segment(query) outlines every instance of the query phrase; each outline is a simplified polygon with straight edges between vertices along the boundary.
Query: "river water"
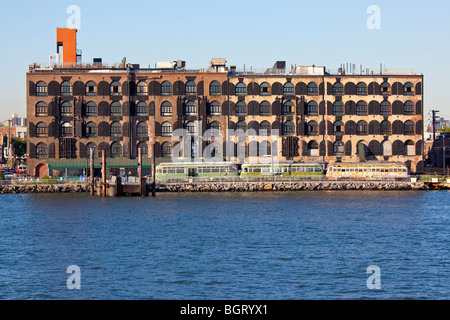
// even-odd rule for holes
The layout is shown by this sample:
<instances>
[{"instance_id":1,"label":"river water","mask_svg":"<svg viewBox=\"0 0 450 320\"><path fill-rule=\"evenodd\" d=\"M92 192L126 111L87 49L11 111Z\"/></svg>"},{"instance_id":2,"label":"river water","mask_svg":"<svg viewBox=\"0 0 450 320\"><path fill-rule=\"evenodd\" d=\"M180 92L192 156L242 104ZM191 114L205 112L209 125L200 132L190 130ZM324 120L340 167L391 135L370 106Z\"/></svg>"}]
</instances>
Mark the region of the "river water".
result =
<instances>
[{"instance_id":1,"label":"river water","mask_svg":"<svg viewBox=\"0 0 450 320\"><path fill-rule=\"evenodd\" d=\"M181 299L185 300L248 299L293 300L314 299L450 299L450 272L450 193L445 191L347 192L310 192L190 194L158 194L156 198L100 198L82 194L22 194L0 195L0 299ZM66 270L72 265L79 266L79 277L73 283L80 283L80 289L68 290L67 279L72 276ZM374 274L366 272L369 266L377 266L380 272L376 274L381 289L369 290L367 280Z\"/></svg>"}]
</instances>

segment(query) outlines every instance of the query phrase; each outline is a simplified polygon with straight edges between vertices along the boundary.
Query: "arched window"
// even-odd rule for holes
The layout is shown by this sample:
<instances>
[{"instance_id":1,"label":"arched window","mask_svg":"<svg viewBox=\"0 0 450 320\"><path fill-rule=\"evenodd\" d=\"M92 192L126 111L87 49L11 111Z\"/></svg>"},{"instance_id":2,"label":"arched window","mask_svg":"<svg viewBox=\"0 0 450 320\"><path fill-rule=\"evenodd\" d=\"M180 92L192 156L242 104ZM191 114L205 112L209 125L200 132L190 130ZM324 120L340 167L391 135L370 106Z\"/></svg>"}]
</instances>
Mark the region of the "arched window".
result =
<instances>
[{"instance_id":1,"label":"arched window","mask_svg":"<svg viewBox=\"0 0 450 320\"><path fill-rule=\"evenodd\" d=\"M86 136L89 137L93 137L97 136L97 127L95 123L91 122L89 122L86 126Z\"/></svg>"},{"instance_id":2,"label":"arched window","mask_svg":"<svg viewBox=\"0 0 450 320\"><path fill-rule=\"evenodd\" d=\"M318 115L318 104L314 101L310 101L307 106L307 114L310 115Z\"/></svg>"},{"instance_id":3,"label":"arched window","mask_svg":"<svg viewBox=\"0 0 450 320\"><path fill-rule=\"evenodd\" d=\"M136 115L139 116L147 116L148 114L148 108L146 102L142 101L141 101L137 103L136 110Z\"/></svg>"},{"instance_id":4,"label":"arched window","mask_svg":"<svg viewBox=\"0 0 450 320\"><path fill-rule=\"evenodd\" d=\"M392 156L392 145L389 141L385 140L387 141L383 141L381 145L382 151L383 156Z\"/></svg>"},{"instance_id":5,"label":"arched window","mask_svg":"<svg viewBox=\"0 0 450 320\"><path fill-rule=\"evenodd\" d=\"M141 153L142 157L146 157L147 158L149 154L148 151L148 147L147 143L143 141L143 142L138 143L137 148L140 149L141 149Z\"/></svg>"},{"instance_id":6,"label":"arched window","mask_svg":"<svg viewBox=\"0 0 450 320\"><path fill-rule=\"evenodd\" d=\"M146 123L144 122L139 122L137 125L136 129L137 131L137 136L140 137L148 137L148 127Z\"/></svg>"},{"instance_id":7,"label":"arched window","mask_svg":"<svg viewBox=\"0 0 450 320\"><path fill-rule=\"evenodd\" d=\"M145 96L148 95L148 87L145 81L141 81L137 84L136 91L137 95L141 96Z\"/></svg>"},{"instance_id":8,"label":"arched window","mask_svg":"<svg viewBox=\"0 0 450 320\"><path fill-rule=\"evenodd\" d=\"M242 116L247 115L246 105L245 102L241 101L239 101L236 105L236 115L238 116Z\"/></svg>"},{"instance_id":9,"label":"arched window","mask_svg":"<svg viewBox=\"0 0 450 320\"><path fill-rule=\"evenodd\" d=\"M380 87L381 89L381 93L384 94L390 94L391 92L391 87L389 83L385 82L383 82Z\"/></svg>"},{"instance_id":10,"label":"arched window","mask_svg":"<svg viewBox=\"0 0 450 320\"><path fill-rule=\"evenodd\" d=\"M259 146L259 155L260 157L269 156L271 155L271 143L265 140L261 142Z\"/></svg>"},{"instance_id":11,"label":"arched window","mask_svg":"<svg viewBox=\"0 0 450 320\"><path fill-rule=\"evenodd\" d=\"M308 131L307 134L313 136L318 135L318 125L316 121L310 121L307 127Z\"/></svg>"},{"instance_id":12,"label":"arched window","mask_svg":"<svg viewBox=\"0 0 450 320\"><path fill-rule=\"evenodd\" d=\"M169 82L168 81L164 81L161 86L161 95L166 96L171 96L172 94L172 84Z\"/></svg>"},{"instance_id":13,"label":"arched window","mask_svg":"<svg viewBox=\"0 0 450 320\"><path fill-rule=\"evenodd\" d=\"M122 132L120 123L118 122L113 122L110 127L111 136L114 137L118 137L122 136Z\"/></svg>"},{"instance_id":14,"label":"arched window","mask_svg":"<svg viewBox=\"0 0 450 320\"><path fill-rule=\"evenodd\" d=\"M85 107L85 112L86 116L90 117L91 116L97 116L97 105L93 102L91 101L87 103Z\"/></svg>"},{"instance_id":15,"label":"arched window","mask_svg":"<svg viewBox=\"0 0 450 320\"><path fill-rule=\"evenodd\" d=\"M364 101L358 101L356 109L357 115L367 115L368 113L368 107L366 102Z\"/></svg>"},{"instance_id":16,"label":"arched window","mask_svg":"<svg viewBox=\"0 0 450 320\"><path fill-rule=\"evenodd\" d=\"M111 158L117 158L122 157L122 147L120 143L118 142L113 142L110 149L110 154Z\"/></svg>"},{"instance_id":17,"label":"arched window","mask_svg":"<svg viewBox=\"0 0 450 320\"><path fill-rule=\"evenodd\" d=\"M307 89L307 94L310 95L318 95L318 85L314 82L312 82L308 84Z\"/></svg>"},{"instance_id":18,"label":"arched window","mask_svg":"<svg viewBox=\"0 0 450 320\"><path fill-rule=\"evenodd\" d=\"M295 126L293 122L291 121L286 121L283 126L283 134L286 135L293 135L295 132Z\"/></svg>"},{"instance_id":19,"label":"arched window","mask_svg":"<svg viewBox=\"0 0 450 320\"><path fill-rule=\"evenodd\" d=\"M47 126L46 124L41 122L36 125L36 137L47 137L48 133L47 130Z\"/></svg>"},{"instance_id":20,"label":"arched window","mask_svg":"<svg viewBox=\"0 0 450 320\"><path fill-rule=\"evenodd\" d=\"M197 108L195 102L191 101L188 101L185 106L185 115L190 116L196 115L197 113Z\"/></svg>"},{"instance_id":21,"label":"arched window","mask_svg":"<svg viewBox=\"0 0 450 320\"><path fill-rule=\"evenodd\" d=\"M367 127L367 122L363 121L359 121L357 124L357 135L367 135L368 132Z\"/></svg>"},{"instance_id":22,"label":"arched window","mask_svg":"<svg viewBox=\"0 0 450 320\"><path fill-rule=\"evenodd\" d=\"M341 116L344 115L344 104L340 101L335 101L333 105L333 115Z\"/></svg>"},{"instance_id":23,"label":"arched window","mask_svg":"<svg viewBox=\"0 0 450 320\"><path fill-rule=\"evenodd\" d=\"M166 101L161 104L161 115L164 116L172 116L173 111L172 104L170 102Z\"/></svg>"},{"instance_id":24,"label":"arched window","mask_svg":"<svg viewBox=\"0 0 450 320\"><path fill-rule=\"evenodd\" d=\"M48 112L47 105L45 102L38 102L36 105L35 113L37 117L42 116L47 116Z\"/></svg>"},{"instance_id":25,"label":"arched window","mask_svg":"<svg viewBox=\"0 0 450 320\"><path fill-rule=\"evenodd\" d=\"M110 112L111 116L122 116L122 108L120 103L116 101L111 103L111 108Z\"/></svg>"},{"instance_id":26,"label":"arched window","mask_svg":"<svg viewBox=\"0 0 450 320\"><path fill-rule=\"evenodd\" d=\"M168 122L164 122L161 126L161 130L162 136L171 136L172 134L172 125Z\"/></svg>"},{"instance_id":27,"label":"arched window","mask_svg":"<svg viewBox=\"0 0 450 320\"><path fill-rule=\"evenodd\" d=\"M71 103L66 101L67 102L63 102L61 106L61 115L64 116L71 116L72 114L72 105Z\"/></svg>"},{"instance_id":28,"label":"arched window","mask_svg":"<svg viewBox=\"0 0 450 320\"><path fill-rule=\"evenodd\" d=\"M72 137L73 133L73 129L72 125L68 122L66 122L61 125L61 136L64 137Z\"/></svg>"},{"instance_id":29,"label":"arched window","mask_svg":"<svg viewBox=\"0 0 450 320\"><path fill-rule=\"evenodd\" d=\"M89 81L86 85L86 95L89 96L96 96L97 94L97 84L95 82L91 81Z\"/></svg>"},{"instance_id":30,"label":"arched window","mask_svg":"<svg viewBox=\"0 0 450 320\"><path fill-rule=\"evenodd\" d=\"M407 82L404 86L404 95L414 95L415 91L414 90L414 86L411 82Z\"/></svg>"},{"instance_id":31,"label":"arched window","mask_svg":"<svg viewBox=\"0 0 450 320\"><path fill-rule=\"evenodd\" d=\"M344 155L344 143L341 141L336 141L333 146L334 156L339 157L345 156Z\"/></svg>"},{"instance_id":32,"label":"arched window","mask_svg":"<svg viewBox=\"0 0 450 320\"><path fill-rule=\"evenodd\" d=\"M271 115L271 104L269 102L265 101L262 101L260 105L260 115L264 116L265 115Z\"/></svg>"},{"instance_id":33,"label":"arched window","mask_svg":"<svg viewBox=\"0 0 450 320\"><path fill-rule=\"evenodd\" d=\"M247 91L246 89L246 85L242 82L237 84L235 89L236 93L236 95L246 95Z\"/></svg>"},{"instance_id":34,"label":"arched window","mask_svg":"<svg viewBox=\"0 0 450 320\"><path fill-rule=\"evenodd\" d=\"M333 85L332 90L332 94L335 95L343 95L344 93L344 87L342 83L338 82L337 82Z\"/></svg>"},{"instance_id":35,"label":"arched window","mask_svg":"<svg viewBox=\"0 0 450 320\"><path fill-rule=\"evenodd\" d=\"M284 89L283 91L285 96L294 95L295 95L295 88L293 84L289 82L284 85Z\"/></svg>"},{"instance_id":36,"label":"arched window","mask_svg":"<svg viewBox=\"0 0 450 320\"><path fill-rule=\"evenodd\" d=\"M357 151L359 156L363 156L361 155L368 156L369 154L369 149L367 143L364 141L359 141L357 144Z\"/></svg>"},{"instance_id":37,"label":"arched window","mask_svg":"<svg viewBox=\"0 0 450 320\"><path fill-rule=\"evenodd\" d=\"M242 161L244 160L247 154L247 151L248 149L246 144L245 141L241 141L237 143L236 148L237 153L236 156Z\"/></svg>"},{"instance_id":38,"label":"arched window","mask_svg":"<svg viewBox=\"0 0 450 320\"><path fill-rule=\"evenodd\" d=\"M367 85L365 83L361 82L359 84L358 82L356 89L357 95L361 95L363 96L367 95Z\"/></svg>"},{"instance_id":39,"label":"arched window","mask_svg":"<svg viewBox=\"0 0 450 320\"><path fill-rule=\"evenodd\" d=\"M245 122L240 121L240 123L239 121L236 125L236 129L239 130L243 130L240 132L246 132L246 126Z\"/></svg>"},{"instance_id":40,"label":"arched window","mask_svg":"<svg viewBox=\"0 0 450 320\"><path fill-rule=\"evenodd\" d=\"M413 115L415 112L415 106L413 102L411 101L406 101L404 104L404 114L407 115Z\"/></svg>"},{"instance_id":41,"label":"arched window","mask_svg":"<svg viewBox=\"0 0 450 320\"><path fill-rule=\"evenodd\" d=\"M221 126L219 122L212 122L210 126L211 134L213 136L220 136L221 132Z\"/></svg>"},{"instance_id":42,"label":"arched window","mask_svg":"<svg viewBox=\"0 0 450 320\"><path fill-rule=\"evenodd\" d=\"M36 147L36 158L39 159L46 159L48 157L47 146L47 145L43 143L38 143Z\"/></svg>"},{"instance_id":43,"label":"arched window","mask_svg":"<svg viewBox=\"0 0 450 320\"><path fill-rule=\"evenodd\" d=\"M172 147L171 143L167 142L166 142L162 144L161 149L161 156L165 158L171 157L172 153Z\"/></svg>"},{"instance_id":44,"label":"arched window","mask_svg":"<svg viewBox=\"0 0 450 320\"><path fill-rule=\"evenodd\" d=\"M308 155L313 157L315 156L319 156L319 147L317 142L315 141L310 141L308 144Z\"/></svg>"},{"instance_id":45,"label":"arched window","mask_svg":"<svg viewBox=\"0 0 450 320\"><path fill-rule=\"evenodd\" d=\"M390 135L392 132L392 127L390 122L386 120L385 120L381 122L380 127L380 133L383 135Z\"/></svg>"},{"instance_id":46,"label":"arched window","mask_svg":"<svg viewBox=\"0 0 450 320\"><path fill-rule=\"evenodd\" d=\"M283 104L283 114L286 115L290 115L294 114L295 110L295 106L293 102L289 100Z\"/></svg>"},{"instance_id":47,"label":"arched window","mask_svg":"<svg viewBox=\"0 0 450 320\"><path fill-rule=\"evenodd\" d=\"M117 81L115 81L111 83L110 90L111 95L116 96L118 96L122 94L122 88L121 84Z\"/></svg>"},{"instance_id":48,"label":"arched window","mask_svg":"<svg viewBox=\"0 0 450 320\"><path fill-rule=\"evenodd\" d=\"M271 133L271 125L268 121L264 121L260 123L259 135L262 136L269 136Z\"/></svg>"},{"instance_id":49,"label":"arched window","mask_svg":"<svg viewBox=\"0 0 450 320\"><path fill-rule=\"evenodd\" d=\"M195 95L197 91L197 88L195 82L191 81L188 81L186 84L186 94L189 95Z\"/></svg>"},{"instance_id":50,"label":"arched window","mask_svg":"<svg viewBox=\"0 0 450 320\"><path fill-rule=\"evenodd\" d=\"M409 140L405 142L404 146L405 150L404 149L405 153L403 153L407 156L414 156L415 154L415 149L414 142L410 140Z\"/></svg>"},{"instance_id":51,"label":"arched window","mask_svg":"<svg viewBox=\"0 0 450 320\"><path fill-rule=\"evenodd\" d=\"M41 81L39 81L36 85L36 96L47 96L47 84L45 82Z\"/></svg>"},{"instance_id":52,"label":"arched window","mask_svg":"<svg viewBox=\"0 0 450 320\"><path fill-rule=\"evenodd\" d=\"M186 124L186 128L189 133L193 135L195 135L197 132L197 126L195 122L189 122Z\"/></svg>"},{"instance_id":53,"label":"arched window","mask_svg":"<svg viewBox=\"0 0 450 320\"><path fill-rule=\"evenodd\" d=\"M271 93L271 89L270 85L266 82L265 82L260 85L260 95L270 95Z\"/></svg>"},{"instance_id":54,"label":"arched window","mask_svg":"<svg viewBox=\"0 0 450 320\"><path fill-rule=\"evenodd\" d=\"M97 158L98 156L97 149L97 145L94 143L91 142L86 145L86 158L90 158L91 150L92 150L94 158Z\"/></svg>"},{"instance_id":55,"label":"arched window","mask_svg":"<svg viewBox=\"0 0 450 320\"><path fill-rule=\"evenodd\" d=\"M407 135L414 135L415 130L415 126L413 122L409 120L404 123L404 134Z\"/></svg>"},{"instance_id":56,"label":"arched window","mask_svg":"<svg viewBox=\"0 0 450 320\"><path fill-rule=\"evenodd\" d=\"M61 95L64 96L71 96L72 94L72 86L70 82L69 81L65 81L61 83Z\"/></svg>"},{"instance_id":57,"label":"arched window","mask_svg":"<svg viewBox=\"0 0 450 320\"><path fill-rule=\"evenodd\" d=\"M212 81L210 85L210 95L220 95L221 93L221 86L219 82L215 81Z\"/></svg>"},{"instance_id":58,"label":"arched window","mask_svg":"<svg viewBox=\"0 0 450 320\"><path fill-rule=\"evenodd\" d=\"M336 121L333 126L335 136L336 135L343 135L344 131L344 123L340 121Z\"/></svg>"},{"instance_id":59,"label":"arched window","mask_svg":"<svg viewBox=\"0 0 450 320\"><path fill-rule=\"evenodd\" d=\"M220 116L221 114L221 106L219 102L215 101L213 101L213 102L209 104L209 114L212 116Z\"/></svg>"},{"instance_id":60,"label":"arched window","mask_svg":"<svg viewBox=\"0 0 450 320\"><path fill-rule=\"evenodd\" d=\"M390 102L386 101L382 101L380 105L380 114L383 115L391 115L391 106Z\"/></svg>"}]
</instances>

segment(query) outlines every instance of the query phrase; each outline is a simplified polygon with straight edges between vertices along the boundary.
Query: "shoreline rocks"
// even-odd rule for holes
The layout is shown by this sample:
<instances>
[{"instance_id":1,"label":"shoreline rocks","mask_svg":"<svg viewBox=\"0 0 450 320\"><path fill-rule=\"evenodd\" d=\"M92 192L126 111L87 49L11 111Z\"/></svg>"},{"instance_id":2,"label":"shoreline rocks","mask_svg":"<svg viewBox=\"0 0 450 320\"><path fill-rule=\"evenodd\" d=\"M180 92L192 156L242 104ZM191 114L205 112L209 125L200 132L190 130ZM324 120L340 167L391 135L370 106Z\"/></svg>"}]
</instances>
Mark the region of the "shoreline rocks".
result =
<instances>
[{"instance_id":1,"label":"shoreline rocks","mask_svg":"<svg viewBox=\"0 0 450 320\"><path fill-rule=\"evenodd\" d=\"M369 181L297 181L295 182L235 182L205 183L161 184L157 184L156 191L162 193L181 193L185 192L200 193L237 192L270 192L293 191L351 191L355 190L368 191L384 191L417 190L432 190L429 184L421 182L401 182L387 181L383 182ZM0 185L0 194L28 194L33 193L37 194L44 193L86 193L90 192L90 186L86 184L35 184L33 185ZM150 185L148 187L150 191Z\"/></svg>"},{"instance_id":2,"label":"shoreline rocks","mask_svg":"<svg viewBox=\"0 0 450 320\"><path fill-rule=\"evenodd\" d=\"M388 191L409 190L430 190L429 186L425 183L397 182L346 181L344 182L336 181L298 181L296 182L247 182L211 183L175 184L161 184L157 186L157 192L246 192L293 191L319 191L370 190L384 190Z\"/></svg>"},{"instance_id":3,"label":"shoreline rocks","mask_svg":"<svg viewBox=\"0 0 450 320\"><path fill-rule=\"evenodd\" d=\"M0 185L0 194L12 194L47 193L76 193L89 192L90 188L87 184L83 185L84 184L30 184L28 185Z\"/></svg>"}]
</instances>

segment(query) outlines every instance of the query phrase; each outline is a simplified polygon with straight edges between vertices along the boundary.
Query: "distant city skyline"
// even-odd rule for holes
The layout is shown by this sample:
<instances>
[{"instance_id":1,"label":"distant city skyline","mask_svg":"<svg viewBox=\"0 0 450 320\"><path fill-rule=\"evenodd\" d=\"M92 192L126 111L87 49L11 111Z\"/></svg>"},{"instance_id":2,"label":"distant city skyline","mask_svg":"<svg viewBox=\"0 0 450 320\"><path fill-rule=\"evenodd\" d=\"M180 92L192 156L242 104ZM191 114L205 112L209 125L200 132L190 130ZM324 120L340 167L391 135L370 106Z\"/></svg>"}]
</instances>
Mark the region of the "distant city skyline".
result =
<instances>
[{"instance_id":1,"label":"distant city skyline","mask_svg":"<svg viewBox=\"0 0 450 320\"><path fill-rule=\"evenodd\" d=\"M265 1L229 1L225 2L193 1L189 2L173 1L168 4L155 1L135 1L124 6L118 1L98 2L84 1L47 1L35 2L27 1L25 5L13 3L4 3L0 12L0 39L3 49L0 54L3 63L0 81L0 123L10 118L12 113L26 118L26 86L25 77L29 66L35 62L42 65L48 65L49 55L56 53L56 28L68 26L74 13L67 9L73 4L80 9L79 21L81 28L78 32L78 48L83 50L83 63L91 63L94 58L102 58L105 63L120 63L125 56L128 62L138 64L144 67L153 66L160 61L185 60L189 69L207 68L211 58L226 58L228 66L236 65L238 69L263 69L272 67L276 60L285 60L289 69L291 65L318 65L336 71L342 63L354 63L358 72L361 65L372 70L379 70L381 63L388 68L413 68L415 72L424 74L424 120L427 124L429 111L433 109L440 110L439 116L450 120L450 108L445 95L447 88L445 76L450 70L447 60L450 47L448 40L450 3L431 1L425 3L416 0L392 2L386 1L346 1L345 5L331 1L322 1L319 7L314 2L283 0L276 3ZM370 29L367 24L373 15L366 10L375 4L380 10L380 29Z\"/></svg>"}]
</instances>

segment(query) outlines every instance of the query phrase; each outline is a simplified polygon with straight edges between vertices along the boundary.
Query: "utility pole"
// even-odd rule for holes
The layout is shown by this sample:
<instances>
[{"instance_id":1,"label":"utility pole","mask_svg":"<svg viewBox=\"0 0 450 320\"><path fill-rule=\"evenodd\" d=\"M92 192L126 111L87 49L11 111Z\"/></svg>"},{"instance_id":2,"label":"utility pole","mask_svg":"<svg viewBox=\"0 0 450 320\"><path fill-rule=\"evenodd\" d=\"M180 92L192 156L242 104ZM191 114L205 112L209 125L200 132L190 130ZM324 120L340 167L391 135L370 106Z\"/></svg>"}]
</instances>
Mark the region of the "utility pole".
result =
<instances>
[{"instance_id":1,"label":"utility pole","mask_svg":"<svg viewBox=\"0 0 450 320\"><path fill-rule=\"evenodd\" d=\"M436 113L437 113L441 111L433 110L432 111L432 120L433 138L433 166L436 166L437 162L436 161L436 142L435 138L436 130Z\"/></svg>"},{"instance_id":2,"label":"utility pole","mask_svg":"<svg viewBox=\"0 0 450 320\"><path fill-rule=\"evenodd\" d=\"M10 165L10 160L12 155L11 144L11 119L8 119L8 138L7 143L8 161L8 165Z\"/></svg>"},{"instance_id":3,"label":"utility pole","mask_svg":"<svg viewBox=\"0 0 450 320\"><path fill-rule=\"evenodd\" d=\"M443 174L445 178L446 175L446 150L445 139L445 135L442 135L443 151Z\"/></svg>"}]
</instances>

